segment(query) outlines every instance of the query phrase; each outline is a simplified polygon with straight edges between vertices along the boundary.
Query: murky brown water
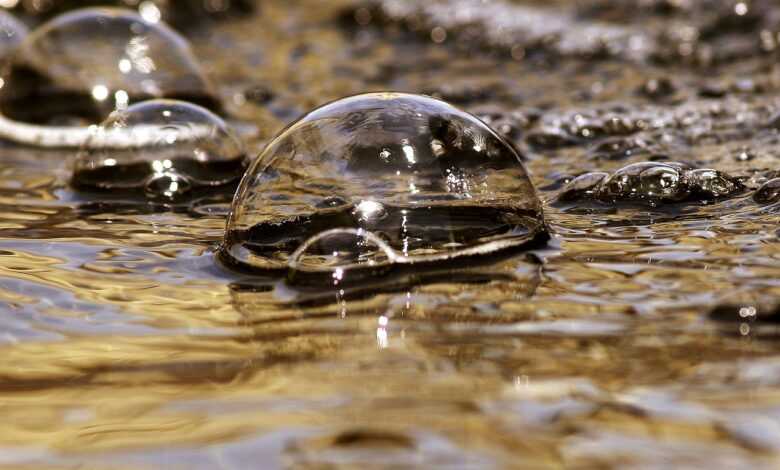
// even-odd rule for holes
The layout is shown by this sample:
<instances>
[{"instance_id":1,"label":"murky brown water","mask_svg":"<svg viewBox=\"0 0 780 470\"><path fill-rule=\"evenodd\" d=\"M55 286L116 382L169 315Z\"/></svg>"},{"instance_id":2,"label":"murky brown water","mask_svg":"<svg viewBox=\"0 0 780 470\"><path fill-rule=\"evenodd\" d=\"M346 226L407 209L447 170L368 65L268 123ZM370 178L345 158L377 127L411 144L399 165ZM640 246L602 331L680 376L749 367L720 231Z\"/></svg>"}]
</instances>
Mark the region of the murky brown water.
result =
<instances>
[{"instance_id":1,"label":"murky brown water","mask_svg":"<svg viewBox=\"0 0 780 470\"><path fill-rule=\"evenodd\" d=\"M0 165L0 416L0 467L5 468L545 468L642 467L775 468L780 464L780 337L772 305L780 296L780 205L757 205L751 191L778 172L780 142L776 129L765 125L780 108L780 73L773 48L780 14L769 2L752 2L761 17L743 26L739 18L694 42L684 28L706 32L707 12L734 7L734 2L642 2L647 21L635 20L631 2L588 2L575 17L566 1L503 7L526 8L564 30L533 32L522 20L502 26L510 37L513 27L527 36L505 45L491 35L490 15L459 19L413 9L413 21L390 16L377 21L377 10L345 1L265 1L259 14L195 28L187 32L235 121L243 121L252 154L290 120L321 103L349 94L386 89L434 94L488 119L528 156L527 166L543 200L554 240L533 259L520 256L343 298L334 288L300 302L278 281L261 282L220 268L213 253L222 238L228 197L197 201L187 208L111 202L68 190L70 153L3 147ZM664 158L722 170L743 179L749 190L721 201L658 205L551 204L564 178L592 170L612 171L631 162ZM599 50L578 40L583 28L608 26L620 41L639 37L644 47ZM618 131L647 142L629 155L606 155L598 144ZM712 306L731 304L710 317ZM470 2L457 0L452 12Z\"/></svg>"}]
</instances>

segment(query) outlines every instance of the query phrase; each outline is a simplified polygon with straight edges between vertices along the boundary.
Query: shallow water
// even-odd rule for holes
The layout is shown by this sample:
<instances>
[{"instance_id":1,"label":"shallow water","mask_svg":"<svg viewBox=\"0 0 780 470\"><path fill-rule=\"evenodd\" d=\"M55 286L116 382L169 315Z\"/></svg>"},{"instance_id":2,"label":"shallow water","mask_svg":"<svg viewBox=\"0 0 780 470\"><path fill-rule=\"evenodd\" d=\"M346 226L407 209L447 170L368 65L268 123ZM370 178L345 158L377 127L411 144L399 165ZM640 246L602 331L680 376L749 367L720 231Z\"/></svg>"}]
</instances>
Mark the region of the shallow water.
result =
<instances>
[{"instance_id":1,"label":"shallow water","mask_svg":"<svg viewBox=\"0 0 780 470\"><path fill-rule=\"evenodd\" d=\"M380 18L373 6L300 0L263 2L259 15L213 23L187 32L253 154L288 122L318 105L341 96L382 89L433 94L487 119L526 155L526 165L539 191L553 239L545 248L475 266L459 266L342 293L337 289L298 289L279 280L237 274L219 266L214 255L222 237L231 194L210 194L187 205L150 204L73 192L67 185L72 153L3 147L0 165L0 414L0 468L408 468L531 468L778 467L780 461L780 332L773 308L780 295L780 204L757 204L751 192L778 173L780 141L771 121L780 107L775 53L756 42L777 15L764 14L760 24L727 28L691 46L736 56L722 63L691 63L685 54L650 61L668 50L650 41L640 54L592 54L553 40L537 46L531 33L522 54L479 29L462 31L447 18L421 16L414 29L397 17ZM565 181L587 171L611 171L646 160L680 161L742 177L746 191L723 199L655 205L554 202ZM705 29L693 11L649 12L651 20L635 25L631 9L568 11L567 2L518 2L577 36L600 21L629 36L660 37L662 24ZM633 138L643 145L599 145L615 138Z\"/></svg>"}]
</instances>

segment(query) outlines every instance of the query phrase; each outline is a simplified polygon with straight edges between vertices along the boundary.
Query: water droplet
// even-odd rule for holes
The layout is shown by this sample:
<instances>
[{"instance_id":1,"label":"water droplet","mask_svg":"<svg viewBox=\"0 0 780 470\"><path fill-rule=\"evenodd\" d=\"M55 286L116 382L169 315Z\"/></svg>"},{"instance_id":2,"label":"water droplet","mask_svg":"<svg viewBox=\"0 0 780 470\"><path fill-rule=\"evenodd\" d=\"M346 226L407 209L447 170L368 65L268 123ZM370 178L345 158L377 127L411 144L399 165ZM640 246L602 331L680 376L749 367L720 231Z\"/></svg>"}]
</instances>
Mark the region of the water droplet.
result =
<instances>
[{"instance_id":1,"label":"water droplet","mask_svg":"<svg viewBox=\"0 0 780 470\"><path fill-rule=\"evenodd\" d=\"M318 108L287 128L269 144L247 172L235 197L221 256L228 264L263 270L286 270L291 254L313 240L320 244L331 239L311 238L333 229L353 229L382 241L395 255L385 259L403 263L437 262L465 256L472 256L518 247L546 237L539 200L516 151L482 121L441 101L423 96L393 93L372 93L343 99Z\"/></svg>"},{"instance_id":2,"label":"water droplet","mask_svg":"<svg viewBox=\"0 0 780 470\"><path fill-rule=\"evenodd\" d=\"M220 186L236 181L243 173L246 163L243 144L222 119L204 108L190 103L171 100L149 100L112 113L95 131L91 139L77 155L72 181L74 187L86 190L111 190L142 191L149 197L173 199L188 193L192 189ZM128 145L117 149L117 135L121 135Z\"/></svg>"},{"instance_id":3,"label":"water droplet","mask_svg":"<svg viewBox=\"0 0 780 470\"><path fill-rule=\"evenodd\" d=\"M756 155L751 150L747 149L741 149L736 153L735 158L737 161L744 162L750 161L754 159L755 159Z\"/></svg>"},{"instance_id":4,"label":"water droplet","mask_svg":"<svg viewBox=\"0 0 780 470\"><path fill-rule=\"evenodd\" d=\"M760 204L771 204L780 201L780 178L775 178L766 182L762 185L759 188L753 195L753 199Z\"/></svg>"},{"instance_id":5,"label":"water droplet","mask_svg":"<svg viewBox=\"0 0 780 470\"><path fill-rule=\"evenodd\" d=\"M28 122L44 122L54 115L74 116L98 122L118 107L117 96L125 105L151 98L177 98L197 103L216 110L220 107L186 40L164 24L150 22L132 11L114 8L88 8L66 13L43 24L28 35L11 57L5 86L0 93L0 108L7 117Z\"/></svg>"},{"instance_id":6,"label":"water droplet","mask_svg":"<svg viewBox=\"0 0 780 470\"><path fill-rule=\"evenodd\" d=\"M689 178L687 183L695 197L700 196L705 199L714 199L726 196L736 192L744 187L739 181L721 172L711 169L696 169L688 171L685 177Z\"/></svg>"}]
</instances>

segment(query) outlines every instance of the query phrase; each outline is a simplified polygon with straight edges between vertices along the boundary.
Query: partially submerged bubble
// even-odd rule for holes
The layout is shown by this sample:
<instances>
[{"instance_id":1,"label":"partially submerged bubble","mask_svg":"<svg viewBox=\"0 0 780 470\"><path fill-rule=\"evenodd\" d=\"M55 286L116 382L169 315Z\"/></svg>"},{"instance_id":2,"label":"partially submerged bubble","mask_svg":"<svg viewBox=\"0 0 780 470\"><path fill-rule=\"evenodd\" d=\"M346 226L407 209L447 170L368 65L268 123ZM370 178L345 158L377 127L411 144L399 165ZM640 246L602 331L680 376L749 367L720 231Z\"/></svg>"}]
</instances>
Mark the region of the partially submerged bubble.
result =
<instances>
[{"instance_id":1,"label":"partially submerged bubble","mask_svg":"<svg viewBox=\"0 0 780 470\"><path fill-rule=\"evenodd\" d=\"M681 168L676 165L653 162L641 162L626 166L616 171L604 181L598 194L601 198L618 200L625 199L645 200L649 201L660 200L680 200L686 196L686 190L682 178Z\"/></svg>"},{"instance_id":2,"label":"partially submerged bubble","mask_svg":"<svg viewBox=\"0 0 780 470\"><path fill-rule=\"evenodd\" d=\"M285 270L292 254L332 229L349 229L370 232L397 255L376 261L377 266L392 262L431 263L467 256L476 256L524 246L547 238L540 202L516 151L482 121L441 101L423 96L395 93L371 93L342 99L318 108L284 130L268 146L248 170L235 196L221 256L230 265L257 270ZM296 260L298 271L303 266Z\"/></svg>"},{"instance_id":3,"label":"partially submerged bubble","mask_svg":"<svg viewBox=\"0 0 780 470\"><path fill-rule=\"evenodd\" d=\"M124 110L115 112L94 131L92 139L86 143L77 156L71 184L78 189L93 191L136 191L152 198L173 199L183 196L191 190L219 186L238 181L246 166L245 150L241 141L221 118L202 107L189 103L172 100L151 100L133 105ZM120 134L128 145L122 148L115 147Z\"/></svg>"},{"instance_id":4,"label":"partially submerged bubble","mask_svg":"<svg viewBox=\"0 0 780 470\"><path fill-rule=\"evenodd\" d=\"M115 8L91 8L77 10L57 17L35 29L19 46L11 58L5 77L5 84L0 91L0 109L6 117L27 122L44 122L55 116L79 117L97 123L113 110L122 108L135 102L153 98L175 98L194 102L213 109L219 109L219 105L186 40L163 23L148 21L133 11Z\"/></svg>"},{"instance_id":5,"label":"partially submerged bubble","mask_svg":"<svg viewBox=\"0 0 780 470\"><path fill-rule=\"evenodd\" d=\"M557 196L560 201L566 202L591 199L606 203L625 202L635 202L653 205L661 203L678 202L689 200L714 200L734 194L744 189L744 185L737 179L719 171L711 169L692 169L686 165L674 162L639 162L620 168L610 175L603 172L590 172L579 176L567 184Z\"/></svg>"},{"instance_id":6,"label":"partially submerged bubble","mask_svg":"<svg viewBox=\"0 0 780 470\"><path fill-rule=\"evenodd\" d=\"M775 178L767 181L759 187L753 195L753 199L760 204L771 204L780 201L780 178Z\"/></svg>"}]
</instances>

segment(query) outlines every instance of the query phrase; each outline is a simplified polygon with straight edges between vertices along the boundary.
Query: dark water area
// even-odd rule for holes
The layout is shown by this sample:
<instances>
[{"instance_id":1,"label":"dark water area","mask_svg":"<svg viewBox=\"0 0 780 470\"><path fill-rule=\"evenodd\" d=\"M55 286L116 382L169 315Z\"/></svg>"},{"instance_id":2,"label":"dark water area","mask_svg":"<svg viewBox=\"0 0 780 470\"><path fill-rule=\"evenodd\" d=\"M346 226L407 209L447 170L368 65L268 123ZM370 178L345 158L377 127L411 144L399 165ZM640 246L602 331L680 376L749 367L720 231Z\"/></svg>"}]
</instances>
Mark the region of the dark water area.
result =
<instances>
[{"instance_id":1,"label":"dark water area","mask_svg":"<svg viewBox=\"0 0 780 470\"><path fill-rule=\"evenodd\" d=\"M780 463L780 202L777 179L780 175L780 9L771 1L659 0L374 2L264 1L257 11L203 19L183 29L223 105L227 119L243 138L252 158L287 124L315 107L344 96L383 90L429 94L479 116L517 149L542 202L550 241L532 249L348 287L297 283L284 274L257 275L229 269L217 260L234 187L212 188L185 201L146 200L134 194L76 192L69 184L77 151L39 150L6 144L0 147L0 406L0 468L178 469L303 468L776 468ZM592 192L603 181L613 181L617 190ZM588 172L604 172L589 179L571 180Z\"/></svg>"}]
</instances>

